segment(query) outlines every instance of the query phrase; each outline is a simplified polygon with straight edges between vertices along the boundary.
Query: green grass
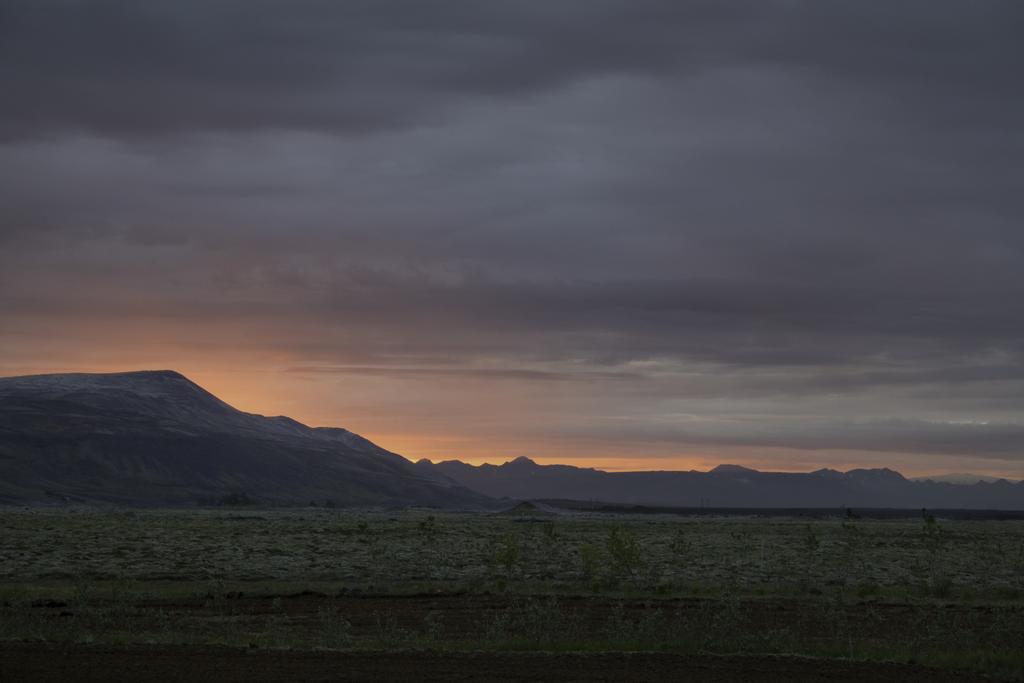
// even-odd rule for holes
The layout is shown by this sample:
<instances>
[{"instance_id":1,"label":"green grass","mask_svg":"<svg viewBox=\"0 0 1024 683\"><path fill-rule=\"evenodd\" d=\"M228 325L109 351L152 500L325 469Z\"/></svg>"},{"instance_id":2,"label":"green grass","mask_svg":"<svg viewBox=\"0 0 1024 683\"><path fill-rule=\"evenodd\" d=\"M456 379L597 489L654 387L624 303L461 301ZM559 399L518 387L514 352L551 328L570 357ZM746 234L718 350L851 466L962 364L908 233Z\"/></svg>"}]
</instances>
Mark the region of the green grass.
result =
<instances>
[{"instance_id":1,"label":"green grass","mask_svg":"<svg viewBox=\"0 0 1024 683\"><path fill-rule=\"evenodd\" d=\"M782 520L571 517L535 523L488 515L403 512L359 513L332 510L190 511L112 511L40 509L0 512L0 579L9 582L128 578L134 581L333 582L370 587L433 582L474 586L501 578L507 583L578 585L583 581L649 592L659 585L757 593L829 592L838 587L889 597L919 596L934 593L991 599L1018 599L1024 595L1024 522L941 522L937 536L921 521L802 521Z\"/></svg>"},{"instance_id":2,"label":"green grass","mask_svg":"<svg viewBox=\"0 0 1024 683\"><path fill-rule=\"evenodd\" d=\"M1024 677L1024 523L751 519L699 519L585 515L538 519L430 511L368 512L316 509L134 511L79 509L10 509L0 511L0 639L31 639L64 642L219 644L271 648L609 651L618 650L802 655L916 662L1010 678Z\"/></svg>"}]
</instances>

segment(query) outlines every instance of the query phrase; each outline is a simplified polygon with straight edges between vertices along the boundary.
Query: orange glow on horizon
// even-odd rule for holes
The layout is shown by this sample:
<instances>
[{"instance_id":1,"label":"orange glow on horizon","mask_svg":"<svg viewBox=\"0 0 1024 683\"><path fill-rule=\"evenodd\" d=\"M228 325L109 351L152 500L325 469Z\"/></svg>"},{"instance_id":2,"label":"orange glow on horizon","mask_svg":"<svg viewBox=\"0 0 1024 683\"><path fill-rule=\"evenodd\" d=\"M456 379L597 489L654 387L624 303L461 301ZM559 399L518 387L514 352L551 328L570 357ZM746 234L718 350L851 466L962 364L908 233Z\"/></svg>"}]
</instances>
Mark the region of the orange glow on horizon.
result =
<instances>
[{"instance_id":1,"label":"orange glow on horizon","mask_svg":"<svg viewBox=\"0 0 1024 683\"><path fill-rule=\"evenodd\" d=\"M864 467L890 467L909 477L964 471L1016 480L1023 477L994 463L985 468L981 463L962 465L951 461L946 468L929 461L916 468L906 454L866 453L847 451L808 451L719 447L687 452L687 447L669 443L589 440L549 437L519 427L530 422L519 415L490 425L485 418L507 404L512 409L530 408L529 397L507 396L494 387L437 384L409 392L409 386L374 377L337 375L318 376L287 372L293 360L283 355L262 354L258 357L235 358L233 363L200 354L166 354L160 363L144 357L129 365L111 362L102 356L63 366L8 363L0 367L0 376L62 372L123 372L144 369L169 369L178 371L235 408L267 416L286 415L310 426L344 427L412 461L426 458L432 461L458 460L475 465L486 463L498 465L524 455L541 465L562 464L611 471L706 471L726 462L763 471L806 472L825 467L842 471Z\"/></svg>"}]
</instances>

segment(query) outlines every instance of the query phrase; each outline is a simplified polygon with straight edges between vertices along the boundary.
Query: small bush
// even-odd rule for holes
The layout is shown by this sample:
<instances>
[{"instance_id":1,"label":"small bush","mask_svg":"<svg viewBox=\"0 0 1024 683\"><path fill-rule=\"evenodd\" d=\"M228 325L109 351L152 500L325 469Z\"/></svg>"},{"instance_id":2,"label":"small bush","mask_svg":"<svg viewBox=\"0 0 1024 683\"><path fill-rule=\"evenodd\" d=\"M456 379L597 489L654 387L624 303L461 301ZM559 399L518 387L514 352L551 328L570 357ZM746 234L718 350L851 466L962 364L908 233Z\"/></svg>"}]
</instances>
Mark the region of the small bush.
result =
<instances>
[{"instance_id":1,"label":"small bush","mask_svg":"<svg viewBox=\"0 0 1024 683\"><path fill-rule=\"evenodd\" d=\"M522 557L522 543L520 537L516 534L512 532L508 532L501 539L494 553L494 561L503 571L505 578L511 579L516 572L520 564Z\"/></svg>"},{"instance_id":2,"label":"small bush","mask_svg":"<svg viewBox=\"0 0 1024 683\"><path fill-rule=\"evenodd\" d=\"M610 558L610 566L614 578L618 579L627 578L636 578L643 565L642 548L639 541L633 533L621 526L615 526L610 529L607 541L607 547Z\"/></svg>"}]
</instances>

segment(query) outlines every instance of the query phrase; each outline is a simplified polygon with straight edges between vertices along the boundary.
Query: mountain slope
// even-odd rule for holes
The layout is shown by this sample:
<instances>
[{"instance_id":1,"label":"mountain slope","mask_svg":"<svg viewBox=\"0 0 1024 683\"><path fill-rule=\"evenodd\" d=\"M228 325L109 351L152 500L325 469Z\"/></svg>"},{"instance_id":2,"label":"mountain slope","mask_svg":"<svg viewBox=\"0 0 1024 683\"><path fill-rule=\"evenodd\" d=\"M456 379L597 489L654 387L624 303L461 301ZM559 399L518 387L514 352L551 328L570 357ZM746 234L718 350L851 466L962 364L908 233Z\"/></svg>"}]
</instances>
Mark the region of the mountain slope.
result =
<instances>
[{"instance_id":1,"label":"mountain slope","mask_svg":"<svg viewBox=\"0 0 1024 683\"><path fill-rule=\"evenodd\" d=\"M425 472L403 458L343 429L312 428L286 417L265 417L238 411L174 371L146 371L108 374L66 374L0 378L0 502L12 503L45 500L99 501L135 505L165 505L215 501L227 495L241 493L261 502L288 504L330 500L339 505L401 505L478 506L487 499L460 486L438 472Z\"/></svg>"},{"instance_id":2,"label":"mountain slope","mask_svg":"<svg viewBox=\"0 0 1024 683\"><path fill-rule=\"evenodd\" d=\"M611 472L561 465L539 465L527 458L521 457L499 466L489 465L472 466L455 460L433 464L422 460L416 465L425 471L437 471L468 487L490 496L523 499L559 499L588 500L625 504L686 507L811 507L946 508L1024 510L1024 483L1011 483L1004 480L967 485L926 481L911 481L890 469L857 469L845 473L827 469L806 473L783 473L763 472L733 465L721 465L708 472L691 471Z\"/></svg>"}]
</instances>

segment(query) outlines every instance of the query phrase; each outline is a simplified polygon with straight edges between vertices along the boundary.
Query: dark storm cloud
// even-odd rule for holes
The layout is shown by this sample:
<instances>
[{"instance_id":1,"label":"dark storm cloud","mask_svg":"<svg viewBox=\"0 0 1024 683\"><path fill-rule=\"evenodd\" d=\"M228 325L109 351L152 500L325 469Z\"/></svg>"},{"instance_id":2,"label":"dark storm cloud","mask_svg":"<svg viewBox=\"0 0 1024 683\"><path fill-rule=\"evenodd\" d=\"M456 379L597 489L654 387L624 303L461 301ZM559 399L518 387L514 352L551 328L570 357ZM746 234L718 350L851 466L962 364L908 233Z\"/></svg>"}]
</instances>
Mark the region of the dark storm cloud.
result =
<instances>
[{"instance_id":1,"label":"dark storm cloud","mask_svg":"<svg viewBox=\"0 0 1024 683\"><path fill-rule=\"evenodd\" d=\"M121 326L164 323L184 340L229 321L243 331L207 343L263 345L308 374L348 374L419 382L456 377L546 385L579 378L581 404L605 381L607 395L579 432L602 431L607 415L647 412L621 439L663 438L669 442L1024 456L1017 419L1024 404L1024 128L1024 10L1018 2L521 2L73 2L0 0L0 305L13 330L51 322ZM657 416L667 406L713 420L743 405L744 419L707 432L666 430Z\"/></svg>"},{"instance_id":2,"label":"dark storm cloud","mask_svg":"<svg viewBox=\"0 0 1024 683\"><path fill-rule=\"evenodd\" d=\"M78 128L111 135L262 128L310 128L355 134L430 121L464 97L522 97L578 80L620 73L672 79L711 68L753 66L800 70L906 95L903 102L942 106L928 113L955 126L976 105L1008 123L1020 112L1021 93L1013 84L1022 52L1019 39L1024 13L1016 2L895 2L879 7L843 2L610 2L593 0L553 3L370 1L337 3L323 0L147 3L69 0L6 0L0 15L0 73L5 87L4 130L10 137Z\"/></svg>"},{"instance_id":3,"label":"dark storm cloud","mask_svg":"<svg viewBox=\"0 0 1024 683\"><path fill-rule=\"evenodd\" d=\"M187 2L168 5L126 2L5 2L1 42L5 84L17 105L4 111L9 135L78 127L114 135L259 128L313 128L353 134L413 124L457 95L522 95L610 69L653 69L674 59L673 41L658 19L665 11L626 13L621 8L593 3L594 26L574 21L582 7L547 8L464 2L428 6L417 2ZM632 21L635 34L614 32L604 35L603 29L623 18ZM700 19L708 10L687 11Z\"/></svg>"}]
</instances>

